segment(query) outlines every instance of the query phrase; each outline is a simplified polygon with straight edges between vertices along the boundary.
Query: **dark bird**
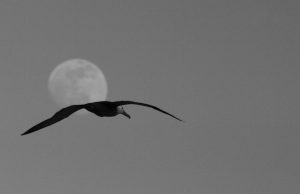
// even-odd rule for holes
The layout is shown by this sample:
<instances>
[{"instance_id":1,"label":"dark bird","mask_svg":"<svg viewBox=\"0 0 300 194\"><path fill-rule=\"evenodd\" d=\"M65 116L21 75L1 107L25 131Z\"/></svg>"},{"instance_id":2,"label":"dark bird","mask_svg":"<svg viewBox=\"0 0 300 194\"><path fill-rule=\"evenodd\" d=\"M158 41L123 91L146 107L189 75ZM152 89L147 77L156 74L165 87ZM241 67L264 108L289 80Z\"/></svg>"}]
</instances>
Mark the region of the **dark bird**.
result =
<instances>
[{"instance_id":1,"label":"dark bird","mask_svg":"<svg viewBox=\"0 0 300 194\"><path fill-rule=\"evenodd\" d=\"M64 108L55 113L53 116L46 120L34 126L28 130L21 134L22 135L26 135L42 129L66 118L75 112L81 109L86 109L86 110L95 114L100 117L112 117L121 114L125 116L130 119L131 118L129 114L124 111L123 105L127 105L132 104L144 106L149 107L168 115L180 121L182 121L182 120L171 114L155 106L143 103L131 101L117 101L113 102L107 101L98 101L100 102L95 102L79 105L72 105Z\"/></svg>"}]
</instances>

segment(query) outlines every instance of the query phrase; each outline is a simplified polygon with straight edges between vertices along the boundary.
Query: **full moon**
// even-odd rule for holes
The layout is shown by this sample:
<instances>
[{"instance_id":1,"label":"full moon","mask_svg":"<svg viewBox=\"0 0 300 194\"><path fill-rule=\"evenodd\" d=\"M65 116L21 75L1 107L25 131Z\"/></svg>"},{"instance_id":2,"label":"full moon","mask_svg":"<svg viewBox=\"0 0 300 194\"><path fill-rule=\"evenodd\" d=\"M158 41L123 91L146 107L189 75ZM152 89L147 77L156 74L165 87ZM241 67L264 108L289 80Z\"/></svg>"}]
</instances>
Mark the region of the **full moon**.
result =
<instances>
[{"instance_id":1,"label":"full moon","mask_svg":"<svg viewBox=\"0 0 300 194\"><path fill-rule=\"evenodd\" d=\"M81 104L85 103L105 100L107 96L107 83L104 75L102 71L94 64L86 60L80 59L70 59L58 65L52 72L49 77L48 82L48 88L51 95L56 103L61 107L77 104ZM84 110L81 110L76 113L84 114L88 112Z\"/></svg>"}]
</instances>

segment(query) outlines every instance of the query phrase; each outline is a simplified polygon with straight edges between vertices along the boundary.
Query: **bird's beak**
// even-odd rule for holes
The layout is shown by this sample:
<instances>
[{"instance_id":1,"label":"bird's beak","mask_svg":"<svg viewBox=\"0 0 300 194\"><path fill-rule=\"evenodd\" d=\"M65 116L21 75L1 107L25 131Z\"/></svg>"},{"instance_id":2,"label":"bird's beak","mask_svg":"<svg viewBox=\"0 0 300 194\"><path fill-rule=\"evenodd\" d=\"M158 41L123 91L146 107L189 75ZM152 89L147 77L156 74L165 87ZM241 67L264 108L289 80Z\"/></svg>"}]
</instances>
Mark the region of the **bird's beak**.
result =
<instances>
[{"instance_id":1,"label":"bird's beak","mask_svg":"<svg viewBox=\"0 0 300 194\"><path fill-rule=\"evenodd\" d=\"M124 111L125 112L121 113L129 119L132 117L127 113Z\"/></svg>"}]
</instances>

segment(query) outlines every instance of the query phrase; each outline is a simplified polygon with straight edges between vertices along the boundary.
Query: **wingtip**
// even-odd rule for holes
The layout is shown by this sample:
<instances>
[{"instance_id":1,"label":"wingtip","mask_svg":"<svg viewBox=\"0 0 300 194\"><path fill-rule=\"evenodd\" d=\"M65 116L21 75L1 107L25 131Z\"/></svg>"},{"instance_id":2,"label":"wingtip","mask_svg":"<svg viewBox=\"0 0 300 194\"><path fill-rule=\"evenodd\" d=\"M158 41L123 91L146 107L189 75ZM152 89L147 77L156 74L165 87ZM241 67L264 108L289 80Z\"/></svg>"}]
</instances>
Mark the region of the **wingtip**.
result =
<instances>
[{"instance_id":1,"label":"wingtip","mask_svg":"<svg viewBox=\"0 0 300 194\"><path fill-rule=\"evenodd\" d=\"M180 119L177 119L180 121L184 123L185 123L185 121Z\"/></svg>"},{"instance_id":2,"label":"wingtip","mask_svg":"<svg viewBox=\"0 0 300 194\"><path fill-rule=\"evenodd\" d=\"M32 132L30 132L26 131L24 132L19 136L23 136L28 134Z\"/></svg>"}]
</instances>

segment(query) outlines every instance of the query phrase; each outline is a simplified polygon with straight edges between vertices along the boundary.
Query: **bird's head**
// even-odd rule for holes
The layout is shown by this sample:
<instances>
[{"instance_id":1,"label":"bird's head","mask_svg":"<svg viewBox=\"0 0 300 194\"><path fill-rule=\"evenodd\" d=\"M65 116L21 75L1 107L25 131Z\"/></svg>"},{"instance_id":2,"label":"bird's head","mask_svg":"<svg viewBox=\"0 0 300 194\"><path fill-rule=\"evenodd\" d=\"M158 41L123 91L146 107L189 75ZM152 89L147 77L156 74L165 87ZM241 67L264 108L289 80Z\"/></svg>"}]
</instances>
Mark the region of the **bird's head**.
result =
<instances>
[{"instance_id":1,"label":"bird's head","mask_svg":"<svg viewBox=\"0 0 300 194\"><path fill-rule=\"evenodd\" d=\"M122 114L128 118L130 119L132 117L126 112L125 112L124 108L122 106L118 106L117 108L117 112L118 114Z\"/></svg>"}]
</instances>

